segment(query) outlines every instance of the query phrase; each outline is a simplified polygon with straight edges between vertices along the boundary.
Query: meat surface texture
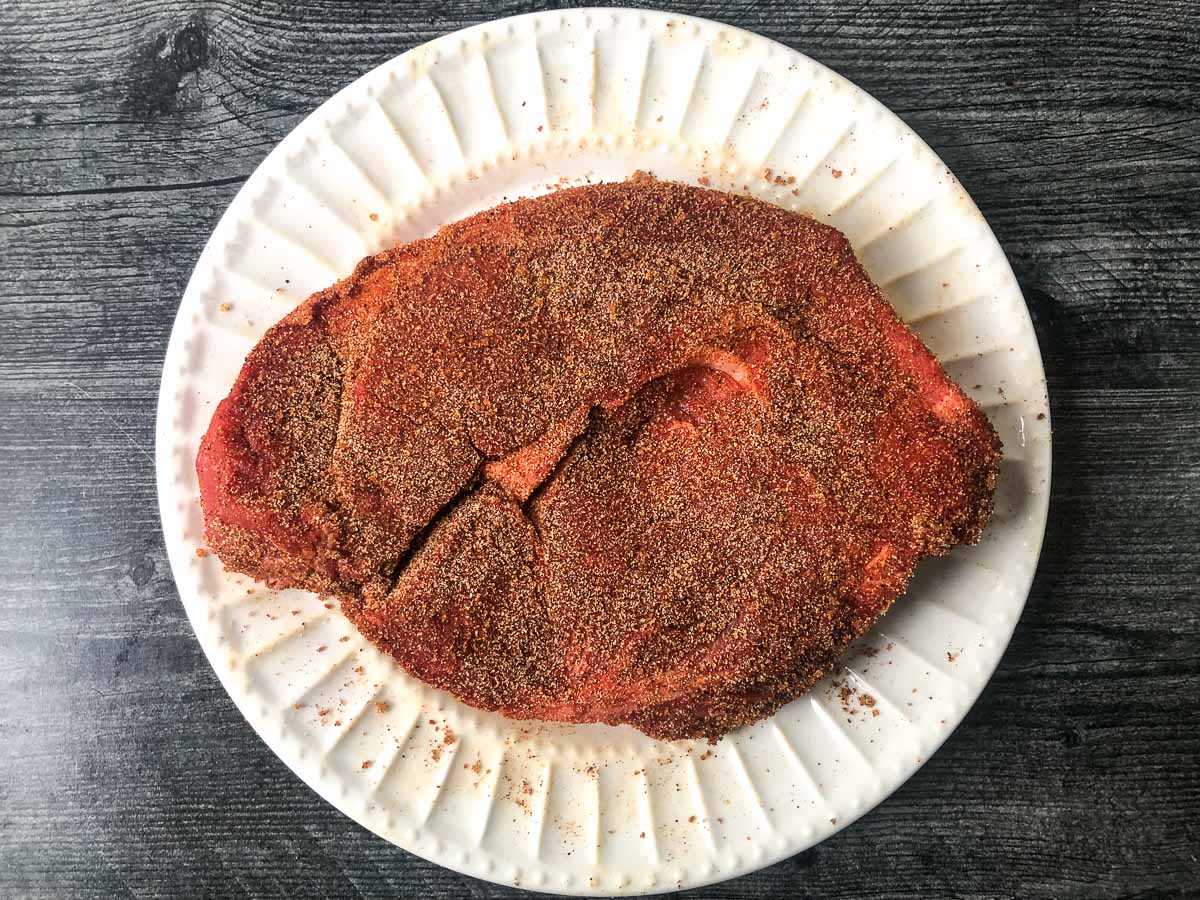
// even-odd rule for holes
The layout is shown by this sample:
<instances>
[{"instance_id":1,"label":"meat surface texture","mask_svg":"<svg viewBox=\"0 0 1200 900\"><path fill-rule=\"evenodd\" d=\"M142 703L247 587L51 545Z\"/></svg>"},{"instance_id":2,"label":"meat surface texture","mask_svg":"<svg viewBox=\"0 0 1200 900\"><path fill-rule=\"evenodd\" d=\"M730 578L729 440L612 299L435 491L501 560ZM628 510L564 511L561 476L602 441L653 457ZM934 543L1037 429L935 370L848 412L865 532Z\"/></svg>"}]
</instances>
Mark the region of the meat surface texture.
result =
<instances>
[{"instance_id":1,"label":"meat surface texture","mask_svg":"<svg viewBox=\"0 0 1200 900\"><path fill-rule=\"evenodd\" d=\"M277 587L301 587L334 597L362 633L414 675L470 704L516 718L629 724L659 738L715 737L763 717L808 690L901 594L918 560L978 539L990 514L1001 446L988 422L887 304L837 230L757 200L642 179L566 190L501 206L446 227L433 237L366 258L350 277L308 299L262 337L214 416L196 459L208 542L226 566Z\"/></svg>"}]
</instances>

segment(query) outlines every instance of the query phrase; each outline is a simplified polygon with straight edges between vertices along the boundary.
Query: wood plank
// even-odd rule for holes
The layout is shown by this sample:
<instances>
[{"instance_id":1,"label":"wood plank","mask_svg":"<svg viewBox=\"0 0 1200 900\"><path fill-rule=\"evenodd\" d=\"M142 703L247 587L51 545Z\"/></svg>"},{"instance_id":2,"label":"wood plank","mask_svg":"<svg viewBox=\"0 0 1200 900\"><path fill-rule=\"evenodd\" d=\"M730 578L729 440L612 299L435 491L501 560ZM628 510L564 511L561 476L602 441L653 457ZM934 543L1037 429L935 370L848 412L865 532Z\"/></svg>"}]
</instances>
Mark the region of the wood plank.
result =
<instances>
[{"instance_id":1,"label":"wood plank","mask_svg":"<svg viewBox=\"0 0 1200 900\"><path fill-rule=\"evenodd\" d=\"M159 370L177 303L208 234L239 186L272 147L328 95L390 57L449 30L535 6L418 0L304 3L28 0L0 6L0 572L0 895L27 897L209 896L518 897L519 892L467 879L385 844L340 815L290 774L245 724L209 669L177 600L159 531L151 454ZM983 697L944 747L884 805L829 841L771 868L699 893L706 897L1187 897L1200 885L1200 651L1200 402L1200 9L1190 0L1015 3L1008 0L706 3L687 10L749 28L811 54L879 97L930 143L964 183L993 226L1026 293L1048 370L1056 442L1051 524L1032 595L1013 642Z\"/></svg>"}]
</instances>

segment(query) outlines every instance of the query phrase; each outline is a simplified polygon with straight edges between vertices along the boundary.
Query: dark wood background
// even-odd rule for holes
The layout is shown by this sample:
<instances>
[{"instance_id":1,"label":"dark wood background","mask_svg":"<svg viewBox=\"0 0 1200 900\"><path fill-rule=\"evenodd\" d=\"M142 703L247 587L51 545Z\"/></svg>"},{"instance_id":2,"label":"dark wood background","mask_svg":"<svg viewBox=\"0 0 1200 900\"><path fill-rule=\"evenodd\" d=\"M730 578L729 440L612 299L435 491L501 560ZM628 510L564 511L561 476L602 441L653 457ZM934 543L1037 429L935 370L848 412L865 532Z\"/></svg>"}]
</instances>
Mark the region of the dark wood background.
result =
<instances>
[{"instance_id":1,"label":"dark wood background","mask_svg":"<svg viewBox=\"0 0 1200 900\"><path fill-rule=\"evenodd\" d=\"M204 896L509 897L518 893L459 876L380 841L325 804L279 763L238 715L207 665L183 615L162 547L151 458L159 370L176 306L205 239L240 184L275 143L332 92L391 56L461 26L538 7L420 0L369 3L146 0L0 3L0 894L19 898ZM1033 313L1049 376L1056 448L1049 534L1032 597L997 675L961 728L913 780L857 824L813 849L752 876L694 893L706 897L982 897L1139 898L1200 896L1200 522L1200 11L1193 1L920 2L737 0L673 7L750 28L814 56L872 92L922 134L966 184L1008 251Z\"/></svg>"}]
</instances>

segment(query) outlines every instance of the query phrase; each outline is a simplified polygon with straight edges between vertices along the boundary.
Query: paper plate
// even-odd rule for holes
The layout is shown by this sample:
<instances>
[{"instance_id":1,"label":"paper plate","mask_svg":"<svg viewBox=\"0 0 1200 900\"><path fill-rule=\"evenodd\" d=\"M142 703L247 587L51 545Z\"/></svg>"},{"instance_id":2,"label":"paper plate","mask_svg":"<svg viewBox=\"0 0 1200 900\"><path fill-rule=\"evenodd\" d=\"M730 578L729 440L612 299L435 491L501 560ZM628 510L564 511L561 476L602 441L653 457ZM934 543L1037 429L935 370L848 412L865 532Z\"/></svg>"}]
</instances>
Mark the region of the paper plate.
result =
<instances>
[{"instance_id":1,"label":"paper plate","mask_svg":"<svg viewBox=\"0 0 1200 900\"><path fill-rule=\"evenodd\" d=\"M858 88L798 52L718 23L650 12L596 10L538 14L493 22L442 38L387 62L331 98L281 142L249 179L213 232L182 301L166 357L157 422L158 487L166 542L182 601L213 668L248 721L288 766L339 810L391 842L462 873L527 888L578 894L635 894L699 885L756 869L814 844L876 805L918 768L956 726L991 674L1021 612L1041 545L1049 491L1050 435L1043 369L1027 310L1003 253L973 202L937 156L899 120ZM635 171L752 195L834 224L847 234L872 278L964 389L986 409L1006 445L996 513L981 544L921 565L909 592L821 685L768 720L716 743L656 742L629 728L521 723L471 709L411 678L360 638L334 605L300 591L268 592L205 555L193 458L216 403L227 393L248 350L266 329L306 296L348 274L360 258L502 201L576 184L625 178Z\"/></svg>"}]
</instances>

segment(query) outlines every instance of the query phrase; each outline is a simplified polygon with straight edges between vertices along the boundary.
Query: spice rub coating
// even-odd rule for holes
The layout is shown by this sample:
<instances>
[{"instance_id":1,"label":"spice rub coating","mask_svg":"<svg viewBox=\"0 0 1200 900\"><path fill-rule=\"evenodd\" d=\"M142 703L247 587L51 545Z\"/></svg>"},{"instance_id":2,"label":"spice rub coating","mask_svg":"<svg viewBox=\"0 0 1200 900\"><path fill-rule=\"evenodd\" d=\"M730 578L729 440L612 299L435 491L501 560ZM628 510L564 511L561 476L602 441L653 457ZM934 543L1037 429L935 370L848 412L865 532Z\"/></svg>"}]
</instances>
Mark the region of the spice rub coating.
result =
<instances>
[{"instance_id":1,"label":"spice rub coating","mask_svg":"<svg viewBox=\"0 0 1200 900\"><path fill-rule=\"evenodd\" d=\"M497 207L444 228L436 236L366 258L350 277L308 299L263 336L214 416L196 459L208 544L228 567L278 587L299 587L338 597L355 626L411 673L471 704L518 718L628 723L657 738L714 737L768 715L809 688L901 593L919 559L978 539L991 511L1001 445L986 419L887 304L837 230L757 200L642 179L573 189Z\"/></svg>"}]
</instances>

